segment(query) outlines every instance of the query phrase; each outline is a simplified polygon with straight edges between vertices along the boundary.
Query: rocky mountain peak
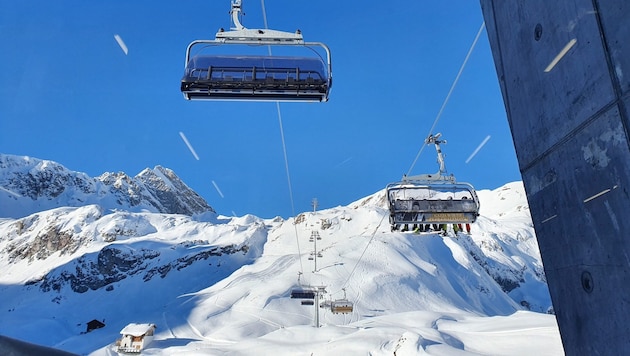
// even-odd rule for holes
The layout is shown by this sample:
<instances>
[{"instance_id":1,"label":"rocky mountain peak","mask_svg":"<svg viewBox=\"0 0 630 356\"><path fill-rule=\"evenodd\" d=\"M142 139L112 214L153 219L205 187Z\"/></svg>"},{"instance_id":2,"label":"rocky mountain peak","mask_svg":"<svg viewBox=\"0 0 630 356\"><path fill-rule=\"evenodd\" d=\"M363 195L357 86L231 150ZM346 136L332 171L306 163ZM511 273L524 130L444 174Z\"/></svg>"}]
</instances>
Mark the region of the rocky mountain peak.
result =
<instances>
[{"instance_id":1,"label":"rocky mountain peak","mask_svg":"<svg viewBox=\"0 0 630 356\"><path fill-rule=\"evenodd\" d=\"M164 210L173 213L189 215L207 211L215 211L197 193L192 190L170 169L158 165L151 170L146 168L134 178L143 183L145 187L153 197L157 197L158 202L162 206Z\"/></svg>"},{"instance_id":2,"label":"rocky mountain peak","mask_svg":"<svg viewBox=\"0 0 630 356\"><path fill-rule=\"evenodd\" d=\"M203 198L191 189L170 169L158 166L152 169L147 168L133 178L122 172L107 172L96 178L91 177L84 173L72 171L57 162L22 156L0 154L0 217L20 218L37 212L64 206L75 207L96 204L104 208L139 212L146 211L159 213L191 215L214 211Z\"/></svg>"}]
</instances>

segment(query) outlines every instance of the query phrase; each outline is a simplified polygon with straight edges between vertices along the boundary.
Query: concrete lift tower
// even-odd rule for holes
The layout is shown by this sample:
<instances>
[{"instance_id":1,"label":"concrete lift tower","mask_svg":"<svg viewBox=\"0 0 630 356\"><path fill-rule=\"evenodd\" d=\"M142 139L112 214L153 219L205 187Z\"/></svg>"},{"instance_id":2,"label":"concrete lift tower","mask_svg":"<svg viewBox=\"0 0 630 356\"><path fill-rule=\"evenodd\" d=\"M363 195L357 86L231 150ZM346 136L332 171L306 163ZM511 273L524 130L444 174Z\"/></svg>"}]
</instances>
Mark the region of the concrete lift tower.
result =
<instances>
[{"instance_id":1,"label":"concrete lift tower","mask_svg":"<svg viewBox=\"0 0 630 356\"><path fill-rule=\"evenodd\" d=\"M563 1L529 0L480 0L507 114L564 348L567 355L615 355L627 353L630 347L630 194L630 0L585 0Z\"/></svg>"}]
</instances>

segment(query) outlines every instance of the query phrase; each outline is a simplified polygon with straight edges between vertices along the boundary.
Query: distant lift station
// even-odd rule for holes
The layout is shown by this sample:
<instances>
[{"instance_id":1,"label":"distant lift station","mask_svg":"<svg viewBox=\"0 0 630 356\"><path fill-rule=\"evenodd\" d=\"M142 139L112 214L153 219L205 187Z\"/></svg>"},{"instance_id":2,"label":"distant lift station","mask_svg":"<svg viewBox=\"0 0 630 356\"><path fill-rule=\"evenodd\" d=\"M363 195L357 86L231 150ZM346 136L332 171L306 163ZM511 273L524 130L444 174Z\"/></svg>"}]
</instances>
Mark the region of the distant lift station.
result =
<instances>
[{"instance_id":1,"label":"distant lift station","mask_svg":"<svg viewBox=\"0 0 630 356\"><path fill-rule=\"evenodd\" d=\"M214 40L196 40L190 43L186 52L185 72L181 82L181 91L187 100L222 100L323 102L327 101L332 82L332 67L330 50L325 44L318 42L305 42L299 30L294 33L264 29L246 29L240 22L242 0L233 0L231 4L232 26L230 31L218 30ZM247 55L241 54L232 55L200 54L201 50L222 45L277 46L307 47L314 53L314 57L275 56L269 55ZM319 47L326 52L326 60L313 47ZM193 55L193 49L201 48L198 54Z\"/></svg>"},{"instance_id":2,"label":"distant lift station","mask_svg":"<svg viewBox=\"0 0 630 356\"><path fill-rule=\"evenodd\" d=\"M474 223L479 215L480 203L474 188L470 183L456 182L454 175L444 175L446 171L444 159L440 147L440 143L447 143L443 140L439 140L441 134L428 136L425 142L429 144L434 144L437 150L439 170L436 174L428 174L413 176L404 176L402 181L393 183L387 185L386 191L390 213L390 222L393 230L397 230L404 225L436 224L453 224Z\"/></svg>"}]
</instances>

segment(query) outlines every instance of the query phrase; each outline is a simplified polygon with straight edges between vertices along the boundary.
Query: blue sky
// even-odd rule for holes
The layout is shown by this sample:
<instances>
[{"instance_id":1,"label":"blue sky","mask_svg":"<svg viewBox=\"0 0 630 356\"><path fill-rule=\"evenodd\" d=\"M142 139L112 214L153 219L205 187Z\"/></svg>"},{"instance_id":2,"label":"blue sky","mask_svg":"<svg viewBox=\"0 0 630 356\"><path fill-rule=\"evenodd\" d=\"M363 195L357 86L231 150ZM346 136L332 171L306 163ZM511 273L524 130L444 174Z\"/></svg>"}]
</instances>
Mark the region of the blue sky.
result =
<instances>
[{"instance_id":1,"label":"blue sky","mask_svg":"<svg viewBox=\"0 0 630 356\"><path fill-rule=\"evenodd\" d=\"M184 100L179 88L188 43L196 39L213 39L218 27L229 28L230 0L178 1L118 0L96 1L63 0L51 2L35 1L2 1L0 9L0 152L57 161L70 169L96 176L109 171L122 171L133 176L145 168L160 165L173 169L184 182L204 197L219 213L243 215L249 213L262 217L291 216L292 212L276 104L256 102L191 102ZM265 4L269 28L290 31L300 28L306 41L324 41L332 50L334 83L328 103L280 103L295 213L311 210L311 199L317 198L322 208L344 205L376 192L407 173L421 147L483 20L478 0L382 2L323 0L314 1L266 0ZM521 180L488 41L484 31L435 129L449 142L443 146L448 172L480 189L493 189L512 181ZM251 28L264 28L261 1L244 0L244 26ZM427 147L415 165L412 174L437 172L435 149ZM196 160L178 133L183 132L200 158ZM130 51L125 55L114 38L115 33L121 36ZM487 136L492 137L470 162L465 162ZM215 188L213 180L221 190L223 198Z\"/></svg>"}]
</instances>

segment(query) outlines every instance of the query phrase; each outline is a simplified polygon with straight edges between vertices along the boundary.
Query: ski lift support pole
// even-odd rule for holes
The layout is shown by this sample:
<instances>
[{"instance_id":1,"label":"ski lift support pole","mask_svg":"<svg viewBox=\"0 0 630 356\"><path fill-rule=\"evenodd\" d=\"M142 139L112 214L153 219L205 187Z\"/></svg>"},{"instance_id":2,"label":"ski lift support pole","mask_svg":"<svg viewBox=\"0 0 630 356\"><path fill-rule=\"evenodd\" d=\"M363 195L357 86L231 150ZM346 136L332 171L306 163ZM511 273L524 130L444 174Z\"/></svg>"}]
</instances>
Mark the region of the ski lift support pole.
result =
<instances>
[{"instance_id":1,"label":"ski lift support pole","mask_svg":"<svg viewBox=\"0 0 630 356\"><path fill-rule=\"evenodd\" d=\"M320 327L319 314L320 294L322 295L326 293L325 288L325 286L318 286L317 288L316 286L315 299L314 307L315 309L315 327L318 328Z\"/></svg>"}]
</instances>

